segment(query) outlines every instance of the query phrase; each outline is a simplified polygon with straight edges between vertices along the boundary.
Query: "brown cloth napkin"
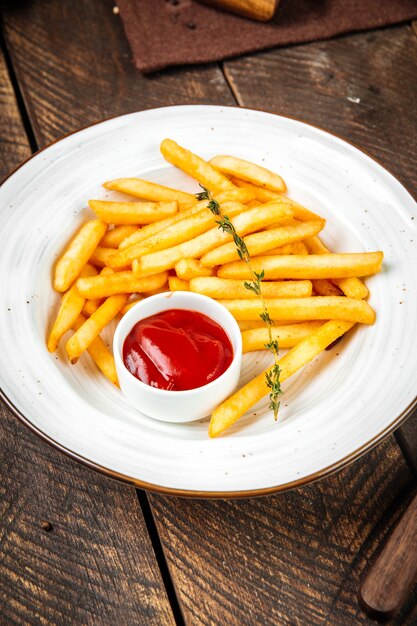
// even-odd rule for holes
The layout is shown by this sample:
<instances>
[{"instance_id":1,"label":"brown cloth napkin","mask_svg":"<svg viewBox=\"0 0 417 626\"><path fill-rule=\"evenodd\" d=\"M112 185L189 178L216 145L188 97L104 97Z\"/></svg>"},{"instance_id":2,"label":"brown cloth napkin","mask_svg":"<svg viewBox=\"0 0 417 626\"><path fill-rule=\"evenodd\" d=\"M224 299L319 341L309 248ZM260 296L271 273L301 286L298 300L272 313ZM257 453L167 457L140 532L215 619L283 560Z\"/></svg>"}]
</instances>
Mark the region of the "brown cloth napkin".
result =
<instances>
[{"instance_id":1,"label":"brown cloth napkin","mask_svg":"<svg viewBox=\"0 0 417 626\"><path fill-rule=\"evenodd\" d=\"M116 0L131 47L136 67L146 73L174 65L193 64L216 61L242 54L273 47L328 38L344 33L381 27L417 18L417 0L282 0L272 21L265 23L256 22L206 6L192 0Z\"/></svg>"}]
</instances>

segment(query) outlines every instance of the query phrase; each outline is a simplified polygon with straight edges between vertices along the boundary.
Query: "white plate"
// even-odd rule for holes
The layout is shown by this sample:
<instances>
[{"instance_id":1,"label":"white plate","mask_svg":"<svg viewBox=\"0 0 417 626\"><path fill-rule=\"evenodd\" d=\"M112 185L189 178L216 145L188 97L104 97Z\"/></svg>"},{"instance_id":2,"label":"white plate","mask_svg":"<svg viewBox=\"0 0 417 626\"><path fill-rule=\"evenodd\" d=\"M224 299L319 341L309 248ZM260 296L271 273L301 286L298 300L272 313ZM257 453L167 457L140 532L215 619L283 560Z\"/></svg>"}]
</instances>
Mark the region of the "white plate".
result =
<instances>
[{"instance_id":1,"label":"white plate","mask_svg":"<svg viewBox=\"0 0 417 626\"><path fill-rule=\"evenodd\" d=\"M319 129L291 119L245 109L204 106L178 106L130 114L89 127L62 140L34 156L6 181L0 191L0 275L2 296L0 314L0 381L5 399L22 421L45 439L85 464L148 489L191 495L231 496L260 494L309 482L346 464L374 445L405 418L416 403L417 372L417 259L416 206L410 195L392 175L357 148ZM278 171L286 179L291 197L328 219L323 238L333 251L384 250L384 271L366 282L371 290L370 304L378 311L376 325L357 328L338 347L326 352L286 383L280 423L276 424L266 409L266 400L233 427L222 437L211 441L207 436L207 421L180 425L154 421L128 407L118 390L110 385L85 358L75 367L45 350L45 333L59 301L51 288L51 265L69 237L88 216L87 199L110 196L100 185L103 181L122 176L138 176L195 192L197 185L165 162L157 149L162 138L169 137L207 158L219 153L232 153ZM245 356L242 378L244 382L267 365L269 357L259 352Z\"/></svg>"}]
</instances>

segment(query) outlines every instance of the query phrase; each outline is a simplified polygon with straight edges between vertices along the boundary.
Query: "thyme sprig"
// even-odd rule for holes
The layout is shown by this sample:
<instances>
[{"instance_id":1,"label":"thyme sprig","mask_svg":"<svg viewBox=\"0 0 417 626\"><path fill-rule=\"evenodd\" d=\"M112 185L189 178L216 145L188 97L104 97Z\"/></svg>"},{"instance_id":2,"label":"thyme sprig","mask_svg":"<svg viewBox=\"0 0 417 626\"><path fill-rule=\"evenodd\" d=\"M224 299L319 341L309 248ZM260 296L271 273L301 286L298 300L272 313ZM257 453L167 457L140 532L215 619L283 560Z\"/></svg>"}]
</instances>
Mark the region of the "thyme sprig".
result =
<instances>
[{"instance_id":1,"label":"thyme sprig","mask_svg":"<svg viewBox=\"0 0 417 626\"><path fill-rule=\"evenodd\" d=\"M203 191L197 194L196 197L199 201L208 200L207 208L211 210L213 214L220 217L216 222L221 230L232 236L239 258L246 263L252 277L252 281L245 281L244 285L246 289L253 292L260 298L263 310L260 317L266 325L268 329L268 342L264 345L274 356L275 363L270 370L266 372L265 378L267 386L270 390L270 403L269 408L273 411L275 421L277 419L280 403L278 399L282 392L280 381L280 369L278 363L278 356L279 346L278 341L272 338L272 327L274 323L269 314L261 288L261 283L264 278L265 274L263 270L259 273L255 272L252 266L249 252L245 242L238 234L233 224L228 216L221 213L220 205L212 196L210 190L201 185Z\"/></svg>"}]
</instances>

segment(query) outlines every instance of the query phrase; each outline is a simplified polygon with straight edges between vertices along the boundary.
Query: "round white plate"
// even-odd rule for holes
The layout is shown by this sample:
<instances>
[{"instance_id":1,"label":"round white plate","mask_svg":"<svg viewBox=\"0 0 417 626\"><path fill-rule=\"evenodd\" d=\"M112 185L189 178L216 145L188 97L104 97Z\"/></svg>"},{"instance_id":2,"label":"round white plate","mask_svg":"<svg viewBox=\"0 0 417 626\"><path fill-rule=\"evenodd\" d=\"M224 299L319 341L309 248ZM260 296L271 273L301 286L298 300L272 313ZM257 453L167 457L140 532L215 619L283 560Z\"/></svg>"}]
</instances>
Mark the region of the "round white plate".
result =
<instances>
[{"instance_id":1,"label":"round white plate","mask_svg":"<svg viewBox=\"0 0 417 626\"><path fill-rule=\"evenodd\" d=\"M417 209L411 196L392 175L364 153L333 135L295 120L246 109L209 106L177 106L136 113L103 122L76 133L40 152L18 169L0 188L0 292L0 381L4 399L25 424L55 446L93 468L151 490L188 495L228 497L266 493L310 482L346 464L374 445L402 421L415 407L417 391L417 296ZM207 420L186 424L165 423L151 420L128 406L118 390L108 383L84 356L77 366L70 366L61 353L50 356L45 347L45 336L59 301L51 286L51 267L69 237L89 215L87 199L113 196L101 186L104 181L123 176L137 176L196 192L197 184L164 161L158 150L161 139L168 136L206 158L219 153L237 155L279 172L287 182L290 196L327 219L323 238L333 251L385 251L384 271L366 281L371 293L369 301L378 313L375 325L356 328L340 343L285 383L280 422L275 424L264 400L220 438L211 441L207 435ZM269 357L263 353L253 353L244 357L242 383L268 365Z\"/></svg>"}]
</instances>

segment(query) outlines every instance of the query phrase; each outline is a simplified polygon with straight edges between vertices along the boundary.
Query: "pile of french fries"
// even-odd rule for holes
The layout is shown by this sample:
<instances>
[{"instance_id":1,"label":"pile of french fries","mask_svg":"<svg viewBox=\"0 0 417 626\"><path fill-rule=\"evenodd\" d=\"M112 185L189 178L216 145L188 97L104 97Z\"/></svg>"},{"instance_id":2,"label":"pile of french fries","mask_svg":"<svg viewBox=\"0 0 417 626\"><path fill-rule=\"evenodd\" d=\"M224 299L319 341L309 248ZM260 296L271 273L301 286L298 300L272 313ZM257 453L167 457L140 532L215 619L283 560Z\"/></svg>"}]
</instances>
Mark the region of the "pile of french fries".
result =
<instances>
[{"instance_id":1,"label":"pile of french fries","mask_svg":"<svg viewBox=\"0 0 417 626\"><path fill-rule=\"evenodd\" d=\"M48 350L53 353L68 330L74 331L65 345L70 363L75 364L83 352L87 351L105 376L114 384L118 384L113 356L99 335L107 324L143 298L164 291L188 290L209 296L221 302L237 320L242 331L243 352L262 350L268 340L268 330L259 316L263 309L258 296L243 285L252 278L247 264L240 260L231 235L218 228L217 218L207 206L208 200L197 201L195 195L136 178L121 178L103 184L106 189L125 193L136 199L129 202L90 200L89 205L98 217L86 222L70 242L54 268L53 286L62 295L61 304L47 341ZM265 273L261 288L269 314L274 321L272 334L282 348L291 348L279 361L282 383L357 323L374 324L375 313L366 300L369 291L361 279L381 270L383 252L349 253L331 253L318 237L325 225L325 220L286 196L286 184L280 176L262 167L232 156L216 156L208 162L167 138L161 143L161 151L166 160L191 176L210 192L220 205L221 213L228 216L249 250L253 270ZM263 372L224 402L213 412L209 427L211 438L219 435L269 392Z\"/></svg>"}]
</instances>

